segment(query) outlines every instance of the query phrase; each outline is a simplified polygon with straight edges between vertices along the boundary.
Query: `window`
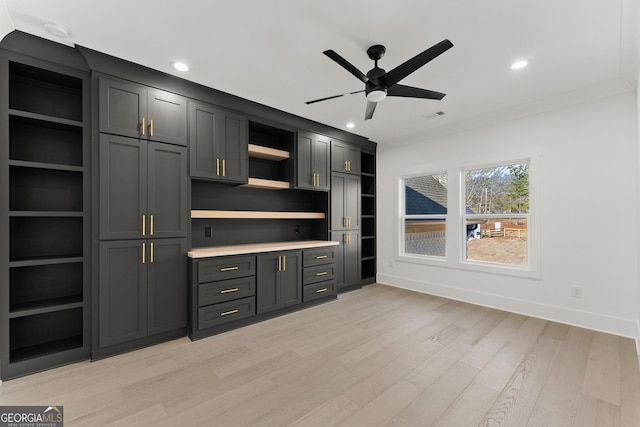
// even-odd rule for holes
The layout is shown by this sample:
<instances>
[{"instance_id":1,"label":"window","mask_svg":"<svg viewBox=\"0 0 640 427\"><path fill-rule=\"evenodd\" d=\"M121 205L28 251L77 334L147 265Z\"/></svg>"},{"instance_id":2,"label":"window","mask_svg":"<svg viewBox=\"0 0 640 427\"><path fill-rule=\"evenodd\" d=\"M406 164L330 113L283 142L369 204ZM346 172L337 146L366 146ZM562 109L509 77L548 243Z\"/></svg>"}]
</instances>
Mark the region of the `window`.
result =
<instances>
[{"instance_id":1,"label":"window","mask_svg":"<svg viewBox=\"0 0 640 427\"><path fill-rule=\"evenodd\" d=\"M534 208L539 205L539 182L535 179L540 166L540 153L534 146L523 149L512 150L511 156L500 162L492 162L489 155L461 153L458 157L448 159L447 169L439 169L444 165L430 164L406 168L396 175L397 205L395 245L397 261L465 270L532 278L540 278L540 245L539 210ZM463 166L469 159L472 166Z\"/></svg>"},{"instance_id":2,"label":"window","mask_svg":"<svg viewBox=\"0 0 640 427\"><path fill-rule=\"evenodd\" d=\"M464 171L464 195L465 207L463 217L463 225L466 244L465 257L466 261L502 264L517 266L528 266L528 228L530 223L529 212L529 162L517 163Z\"/></svg>"},{"instance_id":3,"label":"window","mask_svg":"<svg viewBox=\"0 0 640 427\"><path fill-rule=\"evenodd\" d=\"M403 190L404 200L403 219L404 253L434 257L446 257L446 220L448 200L447 173L434 174L409 177L403 178Z\"/></svg>"}]
</instances>

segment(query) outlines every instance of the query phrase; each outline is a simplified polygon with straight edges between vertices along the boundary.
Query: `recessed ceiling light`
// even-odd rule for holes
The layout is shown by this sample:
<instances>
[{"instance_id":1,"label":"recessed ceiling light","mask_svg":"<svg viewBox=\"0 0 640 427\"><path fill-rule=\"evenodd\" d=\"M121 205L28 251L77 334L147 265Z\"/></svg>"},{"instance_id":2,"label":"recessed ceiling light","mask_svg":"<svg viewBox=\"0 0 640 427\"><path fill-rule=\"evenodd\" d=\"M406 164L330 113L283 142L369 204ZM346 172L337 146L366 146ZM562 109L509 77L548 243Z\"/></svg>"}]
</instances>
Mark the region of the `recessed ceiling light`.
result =
<instances>
[{"instance_id":1,"label":"recessed ceiling light","mask_svg":"<svg viewBox=\"0 0 640 427\"><path fill-rule=\"evenodd\" d=\"M353 122L350 122L346 124L346 126L347 128L352 129L356 126L355 125Z\"/></svg>"},{"instance_id":2,"label":"recessed ceiling light","mask_svg":"<svg viewBox=\"0 0 640 427\"><path fill-rule=\"evenodd\" d=\"M68 36L68 30L64 27L61 25L53 23L45 23L43 26L46 32L56 37L65 38Z\"/></svg>"},{"instance_id":3,"label":"recessed ceiling light","mask_svg":"<svg viewBox=\"0 0 640 427\"><path fill-rule=\"evenodd\" d=\"M519 60L511 64L511 70L518 70L523 68L527 66L528 65L528 61L526 60Z\"/></svg>"},{"instance_id":4,"label":"recessed ceiling light","mask_svg":"<svg viewBox=\"0 0 640 427\"><path fill-rule=\"evenodd\" d=\"M187 64L180 62L175 62L174 64L173 62L173 67L177 70L183 72L185 72L189 70L189 66Z\"/></svg>"}]
</instances>

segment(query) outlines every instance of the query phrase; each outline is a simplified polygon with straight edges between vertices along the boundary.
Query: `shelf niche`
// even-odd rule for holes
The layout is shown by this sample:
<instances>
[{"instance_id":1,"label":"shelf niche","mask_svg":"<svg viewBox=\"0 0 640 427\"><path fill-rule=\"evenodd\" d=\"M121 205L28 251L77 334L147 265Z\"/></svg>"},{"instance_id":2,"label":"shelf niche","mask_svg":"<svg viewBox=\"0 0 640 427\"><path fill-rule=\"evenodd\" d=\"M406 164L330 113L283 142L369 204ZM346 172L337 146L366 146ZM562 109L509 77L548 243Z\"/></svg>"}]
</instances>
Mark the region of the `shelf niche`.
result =
<instances>
[{"instance_id":1,"label":"shelf niche","mask_svg":"<svg viewBox=\"0 0 640 427\"><path fill-rule=\"evenodd\" d=\"M295 132L260 123L249 121L249 143L248 147L249 161L249 181L246 187L273 190L289 189L293 178L293 160L290 153L294 150Z\"/></svg>"},{"instance_id":2,"label":"shelf niche","mask_svg":"<svg viewBox=\"0 0 640 427\"><path fill-rule=\"evenodd\" d=\"M79 262L18 267L10 268L10 311L14 312L31 309L83 301L83 263Z\"/></svg>"}]
</instances>

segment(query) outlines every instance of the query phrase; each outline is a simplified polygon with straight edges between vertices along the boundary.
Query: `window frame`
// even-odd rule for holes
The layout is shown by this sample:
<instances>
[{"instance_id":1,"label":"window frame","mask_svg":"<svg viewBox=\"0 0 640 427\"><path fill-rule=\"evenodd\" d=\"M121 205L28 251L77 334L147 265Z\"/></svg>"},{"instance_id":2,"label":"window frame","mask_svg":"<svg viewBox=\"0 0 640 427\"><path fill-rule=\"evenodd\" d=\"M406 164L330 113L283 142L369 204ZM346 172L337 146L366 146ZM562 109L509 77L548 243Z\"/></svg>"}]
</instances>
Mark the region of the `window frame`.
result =
<instances>
[{"instance_id":1,"label":"window frame","mask_svg":"<svg viewBox=\"0 0 640 427\"><path fill-rule=\"evenodd\" d=\"M409 253L405 252L406 232L406 223L407 219L442 219L445 224L445 237L447 234L449 223L448 218L450 210L447 205L447 214L429 214L407 215L406 212L406 203L405 180L417 177L428 176L447 175L447 201L450 197L449 184L449 173L445 170L441 170L436 172L432 172L416 173L402 176L400 181L401 191L401 214L400 222L402 224L399 231L402 244L400 246L400 252L402 256L409 257L422 257L434 260L442 260L447 258L447 244L445 244L445 253L443 256L437 255L428 255Z\"/></svg>"},{"instance_id":2,"label":"window frame","mask_svg":"<svg viewBox=\"0 0 640 427\"><path fill-rule=\"evenodd\" d=\"M541 206L540 199L540 183L541 153L538 147L531 147L513 151L510 156L508 151L501 160L487 159L487 155L471 155L472 162L454 158L439 164L406 167L395 171L394 176L397 206L396 211L394 232L395 236L394 261L467 271L535 279L540 279L541 271L540 264L542 240L540 225ZM527 255L528 265L524 266L472 260L466 260L466 229L464 173L469 170L517 164L527 162L529 166L529 210L527 222ZM404 186L404 179L415 176L436 175L446 172L448 183L448 202L446 220L446 249L444 257L428 256L416 254L408 254L404 252L404 211L405 207ZM502 215L511 219L518 214L482 215L493 218Z\"/></svg>"}]
</instances>

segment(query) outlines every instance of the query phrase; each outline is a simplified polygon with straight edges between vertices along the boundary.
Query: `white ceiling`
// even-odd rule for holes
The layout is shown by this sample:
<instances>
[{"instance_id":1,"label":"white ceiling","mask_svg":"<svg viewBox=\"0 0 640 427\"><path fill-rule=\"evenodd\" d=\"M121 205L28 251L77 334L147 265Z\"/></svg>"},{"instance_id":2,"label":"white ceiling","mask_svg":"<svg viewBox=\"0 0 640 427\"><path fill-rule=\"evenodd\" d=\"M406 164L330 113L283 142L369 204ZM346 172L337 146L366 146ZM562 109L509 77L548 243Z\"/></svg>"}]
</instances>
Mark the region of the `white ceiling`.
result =
<instances>
[{"instance_id":1,"label":"white ceiling","mask_svg":"<svg viewBox=\"0 0 640 427\"><path fill-rule=\"evenodd\" d=\"M266 105L339 128L352 120L356 126L352 131L380 143L397 142L448 132L532 107L539 108L547 100L558 99L558 95L580 93L582 98L633 89L636 60L637 0L398 0L393 2L377 0L84 0L3 0L15 29L68 44L77 44L191 80ZM388 51L378 65L387 71L447 37L455 46L400 83L448 93L442 101L388 97L378 107L372 120L364 122L364 93L306 106L305 101L362 89L364 84L321 53L331 48L365 73L374 66L365 53L372 44L384 44ZM66 26L70 34L64 41L47 34L41 26L48 21ZM519 72L510 71L509 65L520 57L529 60L529 66ZM181 75L170 66L177 59L188 63L192 70ZM444 110L445 116L433 115Z\"/></svg>"}]
</instances>

